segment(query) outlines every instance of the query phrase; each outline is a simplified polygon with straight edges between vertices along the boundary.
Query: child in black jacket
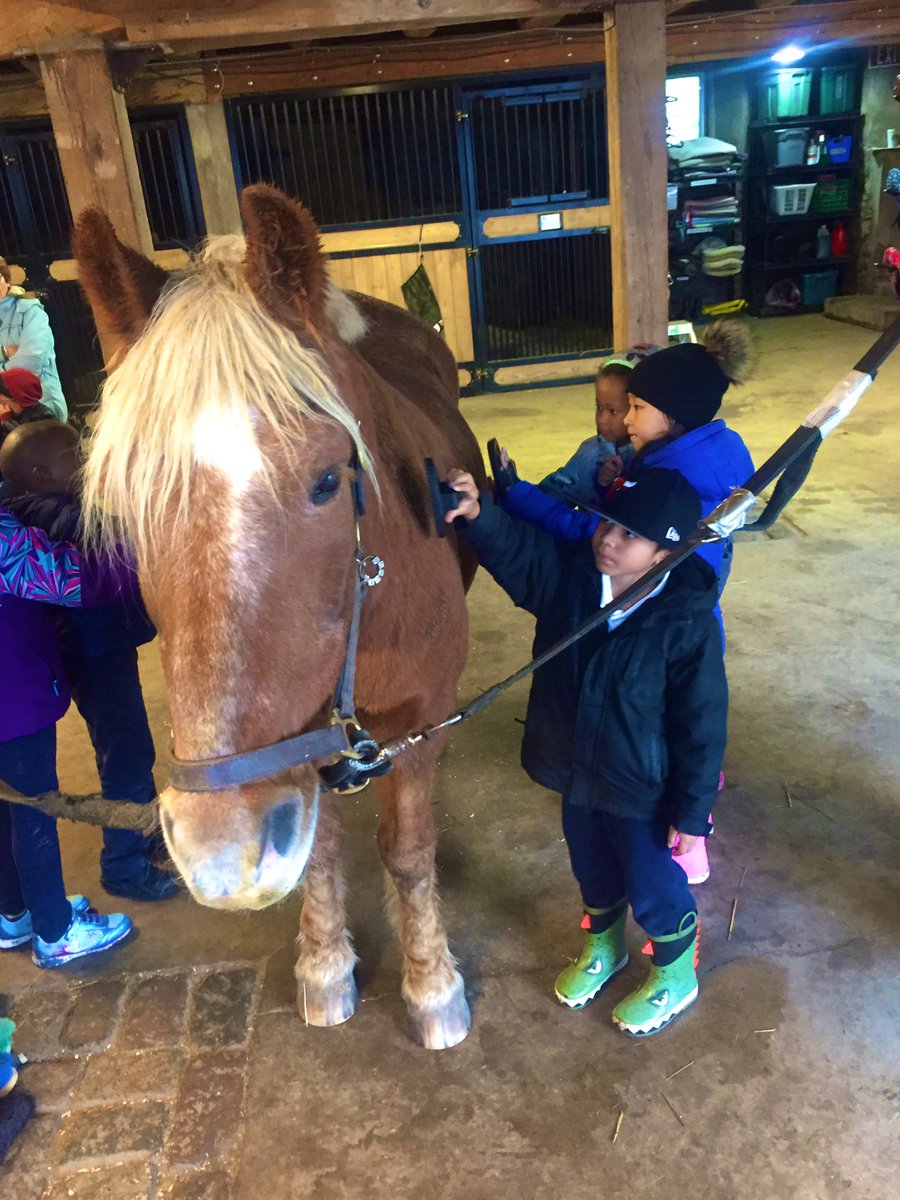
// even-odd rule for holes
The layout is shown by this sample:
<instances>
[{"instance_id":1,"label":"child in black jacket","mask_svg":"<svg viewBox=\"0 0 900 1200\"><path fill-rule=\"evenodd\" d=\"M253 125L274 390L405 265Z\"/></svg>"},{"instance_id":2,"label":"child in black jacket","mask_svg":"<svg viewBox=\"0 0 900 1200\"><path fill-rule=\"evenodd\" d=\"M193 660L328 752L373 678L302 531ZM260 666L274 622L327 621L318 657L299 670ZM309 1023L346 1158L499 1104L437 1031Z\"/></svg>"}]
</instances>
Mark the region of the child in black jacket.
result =
<instances>
[{"instance_id":1,"label":"child in black jacket","mask_svg":"<svg viewBox=\"0 0 900 1200\"><path fill-rule=\"evenodd\" d=\"M535 673L528 708L521 762L533 780L562 794L563 829L584 902L586 941L580 957L557 980L556 995L571 1008L582 1008L628 961L624 932L628 904L652 941L653 955L648 981L614 1008L613 1021L631 1035L654 1034L696 998L697 909L684 872L671 858L671 848L686 854L707 831L726 741L727 692L719 626L713 614L718 592L713 570L695 554L667 574L638 599ZM466 518L468 538L482 563L517 604L536 615L535 655L543 651L636 581L694 530L701 515L699 496L677 471L646 469L637 482L605 502L601 521L591 541L569 546L512 517L479 493L472 477L456 470L448 475L461 503L446 519Z\"/></svg>"}]
</instances>

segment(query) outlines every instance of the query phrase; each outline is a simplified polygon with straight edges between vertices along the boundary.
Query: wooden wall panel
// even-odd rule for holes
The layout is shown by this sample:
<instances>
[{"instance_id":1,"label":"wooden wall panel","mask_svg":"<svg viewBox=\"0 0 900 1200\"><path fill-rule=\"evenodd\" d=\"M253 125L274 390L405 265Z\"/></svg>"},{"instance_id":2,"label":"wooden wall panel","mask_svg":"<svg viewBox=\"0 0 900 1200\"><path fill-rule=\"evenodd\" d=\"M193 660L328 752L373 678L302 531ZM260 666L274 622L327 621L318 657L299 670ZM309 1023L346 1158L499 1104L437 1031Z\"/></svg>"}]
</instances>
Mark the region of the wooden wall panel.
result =
<instances>
[{"instance_id":1,"label":"wooden wall panel","mask_svg":"<svg viewBox=\"0 0 900 1200\"><path fill-rule=\"evenodd\" d=\"M509 387L514 386L525 388L539 382L572 380L596 375L605 358L600 356L539 363L526 363L519 365L499 368L495 371L494 380L497 385Z\"/></svg>"},{"instance_id":2,"label":"wooden wall panel","mask_svg":"<svg viewBox=\"0 0 900 1200\"><path fill-rule=\"evenodd\" d=\"M471 361L474 355L465 248L424 251L424 264L439 302L444 320L446 338L458 361ZM419 260L418 251L406 251L401 253L330 259L330 271L333 279L342 287L380 298L405 307L401 284L416 270Z\"/></svg>"},{"instance_id":3,"label":"wooden wall panel","mask_svg":"<svg viewBox=\"0 0 900 1200\"><path fill-rule=\"evenodd\" d=\"M350 252L368 249L389 249L404 246L418 245L420 238L423 245L457 241L460 236L460 226L453 220L410 225L395 225L372 228L327 232L322 234L322 246L329 252Z\"/></svg>"},{"instance_id":4,"label":"wooden wall panel","mask_svg":"<svg viewBox=\"0 0 900 1200\"><path fill-rule=\"evenodd\" d=\"M483 231L486 237L512 237L539 233L539 215L561 211L563 229L578 229L604 227L611 225L611 210L609 206L593 206L581 208L562 210L547 208L532 212L511 213L508 215L487 217L483 223Z\"/></svg>"}]
</instances>

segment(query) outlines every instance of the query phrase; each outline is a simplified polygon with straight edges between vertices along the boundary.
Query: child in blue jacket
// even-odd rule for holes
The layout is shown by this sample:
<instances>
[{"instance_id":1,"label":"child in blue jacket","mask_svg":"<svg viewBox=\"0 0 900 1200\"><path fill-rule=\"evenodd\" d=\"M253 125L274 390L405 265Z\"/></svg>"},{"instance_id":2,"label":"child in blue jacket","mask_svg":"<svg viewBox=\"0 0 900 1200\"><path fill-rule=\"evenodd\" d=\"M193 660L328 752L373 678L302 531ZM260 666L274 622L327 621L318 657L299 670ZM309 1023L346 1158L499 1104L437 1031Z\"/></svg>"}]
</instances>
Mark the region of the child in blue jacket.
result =
<instances>
[{"instance_id":1,"label":"child in blue jacket","mask_svg":"<svg viewBox=\"0 0 900 1200\"><path fill-rule=\"evenodd\" d=\"M585 1006L628 961L625 927L628 906L651 939L653 954L647 981L613 1008L613 1020L634 1036L654 1034L696 999L697 908L686 876L670 853L680 836L679 857L706 831L726 737L727 689L719 630L715 617L716 583L712 569L692 554L608 617L605 623L534 672L522 747L522 765L536 783L561 793L563 830L584 904L586 933L581 955L555 982L558 1000L572 1009ZM536 616L534 654L540 654L645 575L692 532L701 516L698 495L676 470L647 469L633 487L621 489L603 504L604 517L591 541L570 546L509 515L479 492L471 475L455 470L447 478L458 495L458 507L446 516L467 521L464 533L483 565L517 605Z\"/></svg>"},{"instance_id":2,"label":"child in blue jacket","mask_svg":"<svg viewBox=\"0 0 900 1200\"><path fill-rule=\"evenodd\" d=\"M512 515L528 521L554 536L572 540L568 535L571 510L576 505L596 505L605 493L606 488L621 472L635 454L624 422L629 406L629 379L636 364L659 349L655 346L635 346L623 353L615 354L605 361L598 374L595 385L595 415L596 435L584 441L565 465L550 474L538 485L519 479L505 449L501 452L505 470L500 479L495 479L503 508Z\"/></svg>"},{"instance_id":3,"label":"child in blue jacket","mask_svg":"<svg viewBox=\"0 0 900 1200\"><path fill-rule=\"evenodd\" d=\"M607 488L607 498L626 484L635 483L647 469L676 469L697 492L705 516L754 473L753 462L742 438L716 416L728 387L741 378L749 358L750 340L748 327L742 322L723 320L709 325L700 343L683 343L644 357L636 363L629 377L629 409L623 420L635 454L620 477ZM593 512L572 509L566 504L545 497L541 527L551 531L557 539L575 542L592 538L600 518ZM730 571L732 548L731 541L705 544L695 552L715 570L720 597ZM710 877L706 840L700 837L691 853L677 858L693 885L701 883ZM721 625L721 612L717 604L714 612ZM508 509L509 492L501 502Z\"/></svg>"},{"instance_id":4,"label":"child in blue jacket","mask_svg":"<svg viewBox=\"0 0 900 1200\"><path fill-rule=\"evenodd\" d=\"M749 329L743 323L725 320L709 325L700 343L683 343L641 358L630 373L628 383L629 408L622 419L634 453L619 476L599 491L598 499L581 498L578 503L595 507L600 500L651 467L678 470L696 490L705 516L754 473L753 461L741 437L716 416L728 387L740 379L749 356ZM591 511L573 511L568 505L547 497L542 500L540 526L561 540L578 541L592 537L599 518ZM696 552L714 567L722 592L730 568L731 543L717 542L700 547ZM504 509L535 523L533 514L523 511L516 494L521 483L506 491L501 480L500 493Z\"/></svg>"}]
</instances>

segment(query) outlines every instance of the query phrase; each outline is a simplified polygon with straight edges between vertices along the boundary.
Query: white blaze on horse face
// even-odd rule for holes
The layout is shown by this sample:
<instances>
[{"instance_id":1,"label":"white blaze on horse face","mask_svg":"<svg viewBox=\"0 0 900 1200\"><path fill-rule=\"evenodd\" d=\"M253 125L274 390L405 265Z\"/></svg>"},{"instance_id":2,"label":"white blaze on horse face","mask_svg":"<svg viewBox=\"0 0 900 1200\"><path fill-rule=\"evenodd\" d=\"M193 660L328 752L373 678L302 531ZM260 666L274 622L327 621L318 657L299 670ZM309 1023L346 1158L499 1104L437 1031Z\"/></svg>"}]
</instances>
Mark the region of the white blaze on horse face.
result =
<instances>
[{"instance_id":1,"label":"white blaze on horse face","mask_svg":"<svg viewBox=\"0 0 900 1200\"><path fill-rule=\"evenodd\" d=\"M193 699L188 740L201 742L203 755L233 752L234 731L240 717L240 681L243 677L239 638L234 627L234 614L239 612L243 621L249 618L260 589L260 568L255 562L256 551L242 501L263 469L262 455L253 432L239 419L230 420L227 408L211 404L202 410L193 427L193 460L196 466L208 468L221 482L221 498L219 502L216 559L227 564L226 577L230 603L214 620L211 613L206 617L207 634L218 642L215 657L220 672L215 684ZM189 638L190 630L176 628L170 635L174 677L185 690L194 692L193 667L190 653L182 650L183 640Z\"/></svg>"},{"instance_id":2,"label":"white blaze on horse face","mask_svg":"<svg viewBox=\"0 0 900 1200\"><path fill-rule=\"evenodd\" d=\"M255 438L248 439L246 425L224 420L221 408L211 405L201 411L195 424L193 440L194 460L197 464L211 467L222 473L229 482L233 495L239 496L246 490L254 476L262 470L262 457Z\"/></svg>"}]
</instances>

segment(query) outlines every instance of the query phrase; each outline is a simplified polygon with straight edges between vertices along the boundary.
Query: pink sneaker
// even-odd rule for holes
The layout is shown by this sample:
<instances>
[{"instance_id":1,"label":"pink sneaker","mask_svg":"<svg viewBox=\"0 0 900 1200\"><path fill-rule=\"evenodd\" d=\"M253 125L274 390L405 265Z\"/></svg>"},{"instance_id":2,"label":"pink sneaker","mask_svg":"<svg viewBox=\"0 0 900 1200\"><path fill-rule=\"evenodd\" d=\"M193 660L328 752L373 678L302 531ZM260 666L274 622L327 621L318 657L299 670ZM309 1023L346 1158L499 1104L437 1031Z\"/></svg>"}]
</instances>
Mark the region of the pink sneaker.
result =
<instances>
[{"instance_id":1,"label":"pink sneaker","mask_svg":"<svg viewBox=\"0 0 900 1200\"><path fill-rule=\"evenodd\" d=\"M682 868L687 875L689 884L698 885L708 880L710 871L705 837L700 837L691 851L682 855L673 855L674 862Z\"/></svg>"}]
</instances>

